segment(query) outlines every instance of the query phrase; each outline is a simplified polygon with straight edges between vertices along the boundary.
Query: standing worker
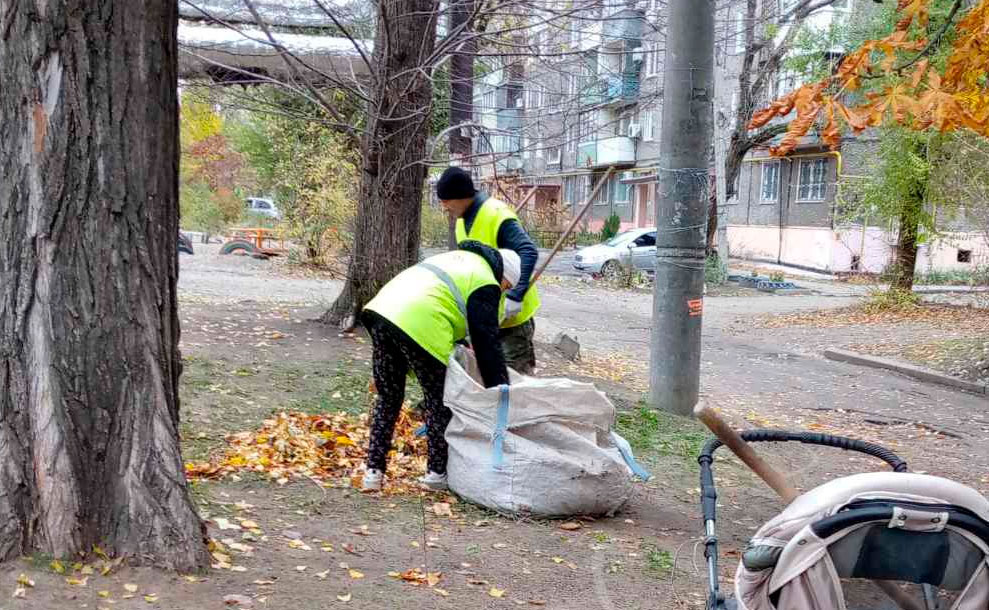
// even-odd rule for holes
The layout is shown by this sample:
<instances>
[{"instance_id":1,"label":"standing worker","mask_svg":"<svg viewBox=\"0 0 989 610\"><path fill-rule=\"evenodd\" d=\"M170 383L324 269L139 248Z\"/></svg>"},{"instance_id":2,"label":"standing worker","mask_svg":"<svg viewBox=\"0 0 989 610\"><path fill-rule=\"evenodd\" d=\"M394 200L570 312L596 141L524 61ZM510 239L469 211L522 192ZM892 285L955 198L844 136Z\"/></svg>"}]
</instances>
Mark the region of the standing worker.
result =
<instances>
[{"instance_id":1,"label":"standing worker","mask_svg":"<svg viewBox=\"0 0 989 610\"><path fill-rule=\"evenodd\" d=\"M505 294L505 319L501 327L501 338L506 360L510 367L522 374L532 374L536 365L534 345L534 316L541 303L536 288L529 283L538 261L538 250L521 224L514 210L504 202L477 191L469 173L458 167L449 167L443 172L436 186L438 199L447 212L456 219L456 237L459 244L467 240L476 240L490 247L514 251L519 256L521 263L521 275L517 285Z\"/></svg>"},{"instance_id":2,"label":"standing worker","mask_svg":"<svg viewBox=\"0 0 989 610\"><path fill-rule=\"evenodd\" d=\"M426 487L439 490L447 487L446 467L448 451L444 433L453 413L442 403L447 364L457 342L469 336L485 388L510 383L499 337L502 292L518 284L521 265L518 255L509 250L499 251L475 241L464 241L458 250L436 255L403 271L384 286L362 311L362 321L373 341L373 377L378 396L372 415L367 463L363 484L364 491L376 491L381 489L396 422L405 397L405 383L410 368L423 389L428 453L428 473L419 481Z\"/></svg>"}]
</instances>

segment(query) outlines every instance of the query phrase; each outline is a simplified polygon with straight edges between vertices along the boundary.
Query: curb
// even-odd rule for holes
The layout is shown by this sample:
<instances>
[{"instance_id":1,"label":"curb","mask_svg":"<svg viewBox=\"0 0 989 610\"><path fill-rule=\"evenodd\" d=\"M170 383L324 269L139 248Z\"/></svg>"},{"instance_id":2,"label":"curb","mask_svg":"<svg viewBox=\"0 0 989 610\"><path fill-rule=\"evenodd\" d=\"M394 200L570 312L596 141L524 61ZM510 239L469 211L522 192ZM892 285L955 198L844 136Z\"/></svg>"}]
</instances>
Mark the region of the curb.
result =
<instances>
[{"instance_id":1,"label":"curb","mask_svg":"<svg viewBox=\"0 0 989 610\"><path fill-rule=\"evenodd\" d=\"M989 394L989 387L985 384L967 381L933 370L884 358L838 349L830 349L824 351L824 357L829 360L848 363L868 367L893 371L924 382L942 385L985 396Z\"/></svg>"}]
</instances>

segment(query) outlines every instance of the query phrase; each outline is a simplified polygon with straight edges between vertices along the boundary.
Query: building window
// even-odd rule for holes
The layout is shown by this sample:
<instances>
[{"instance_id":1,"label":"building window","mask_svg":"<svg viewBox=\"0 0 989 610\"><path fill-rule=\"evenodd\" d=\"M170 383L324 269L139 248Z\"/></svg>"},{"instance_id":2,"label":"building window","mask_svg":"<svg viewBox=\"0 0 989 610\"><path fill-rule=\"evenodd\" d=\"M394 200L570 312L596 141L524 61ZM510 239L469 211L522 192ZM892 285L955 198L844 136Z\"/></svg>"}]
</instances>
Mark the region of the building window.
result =
<instances>
[{"instance_id":1,"label":"building window","mask_svg":"<svg viewBox=\"0 0 989 610\"><path fill-rule=\"evenodd\" d=\"M761 163L761 180L760 199L762 203L775 203L779 201L780 185L780 161L769 161Z\"/></svg>"},{"instance_id":2,"label":"building window","mask_svg":"<svg viewBox=\"0 0 989 610\"><path fill-rule=\"evenodd\" d=\"M958 263L972 263L972 250L958 249L957 252L957 257L956 259Z\"/></svg>"},{"instance_id":3,"label":"building window","mask_svg":"<svg viewBox=\"0 0 989 610\"><path fill-rule=\"evenodd\" d=\"M560 146L549 146L546 151L547 163L550 164L557 165L561 163L561 159L562 155Z\"/></svg>"},{"instance_id":4,"label":"building window","mask_svg":"<svg viewBox=\"0 0 989 610\"><path fill-rule=\"evenodd\" d=\"M642 127L641 126L642 134L642 139L646 141L652 141L655 139L654 126L654 118L655 110L651 108L647 108L644 112Z\"/></svg>"},{"instance_id":5,"label":"building window","mask_svg":"<svg viewBox=\"0 0 989 610\"><path fill-rule=\"evenodd\" d=\"M593 110L592 112L581 113L578 118L578 128L577 139L581 142L589 141L596 139L596 123Z\"/></svg>"},{"instance_id":6,"label":"building window","mask_svg":"<svg viewBox=\"0 0 989 610\"><path fill-rule=\"evenodd\" d=\"M482 112L494 112L496 109L496 90L492 88L485 91L482 100Z\"/></svg>"},{"instance_id":7,"label":"building window","mask_svg":"<svg viewBox=\"0 0 989 610\"><path fill-rule=\"evenodd\" d=\"M657 76L659 72L659 44L654 42L647 44L645 52L646 73L647 77Z\"/></svg>"},{"instance_id":8,"label":"building window","mask_svg":"<svg viewBox=\"0 0 989 610\"><path fill-rule=\"evenodd\" d=\"M819 202L824 201L826 190L826 178L828 162L828 158L818 158L820 159L802 160L799 167L799 183L797 200L803 202Z\"/></svg>"},{"instance_id":9,"label":"building window","mask_svg":"<svg viewBox=\"0 0 989 610\"><path fill-rule=\"evenodd\" d=\"M566 147L568 152L575 153L577 149L578 141L578 130L577 125L572 124L567 127Z\"/></svg>"},{"instance_id":10,"label":"building window","mask_svg":"<svg viewBox=\"0 0 989 610\"><path fill-rule=\"evenodd\" d=\"M740 12L735 15L735 54L741 54L745 52L746 44L746 30L745 15Z\"/></svg>"},{"instance_id":11,"label":"building window","mask_svg":"<svg viewBox=\"0 0 989 610\"><path fill-rule=\"evenodd\" d=\"M612 179L613 191L613 202L618 205L627 205L631 198L632 185L622 182L621 179L631 177L631 173L625 172L627 173L614 175Z\"/></svg>"},{"instance_id":12,"label":"building window","mask_svg":"<svg viewBox=\"0 0 989 610\"><path fill-rule=\"evenodd\" d=\"M576 48L580 46L581 38L581 24L579 19L574 18L571 22L570 37L570 43L572 47Z\"/></svg>"},{"instance_id":13,"label":"building window","mask_svg":"<svg viewBox=\"0 0 989 610\"><path fill-rule=\"evenodd\" d=\"M543 94L541 85L533 84L527 93L528 97L526 104L526 109L537 109L541 107Z\"/></svg>"}]
</instances>

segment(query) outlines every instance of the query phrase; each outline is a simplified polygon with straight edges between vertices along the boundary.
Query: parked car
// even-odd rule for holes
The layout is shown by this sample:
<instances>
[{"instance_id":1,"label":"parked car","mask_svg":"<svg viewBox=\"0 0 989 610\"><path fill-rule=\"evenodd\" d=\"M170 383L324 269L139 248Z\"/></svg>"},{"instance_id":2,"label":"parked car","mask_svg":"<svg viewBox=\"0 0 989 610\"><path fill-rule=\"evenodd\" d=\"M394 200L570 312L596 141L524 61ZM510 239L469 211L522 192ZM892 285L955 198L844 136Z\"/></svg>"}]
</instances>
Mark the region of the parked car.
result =
<instances>
[{"instance_id":1,"label":"parked car","mask_svg":"<svg viewBox=\"0 0 989 610\"><path fill-rule=\"evenodd\" d=\"M578 270L594 274L608 275L618 272L621 266L629 261L636 268L648 271L654 271L656 251L656 228L641 228L620 233L607 242L579 249L575 256L573 266Z\"/></svg>"},{"instance_id":2,"label":"parked car","mask_svg":"<svg viewBox=\"0 0 989 610\"><path fill-rule=\"evenodd\" d=\"M248 212L255 215L276 219L280 219L281 215L280 211L273 201L274 200L263 198L252 198L245 199L245 205Z\"/></svg>"},{"instance_id":3,"label":"parked car","mask_svg":"<svg viewBox=\"0 0 989 610\"><path fill-rule=\"evenodd\" d=\"M179 232L178 239L178 250L181 254L181 252L192 255L193 253L193 247L191 239L188 236L181 232Z\"/></svg>"}]
</instances>

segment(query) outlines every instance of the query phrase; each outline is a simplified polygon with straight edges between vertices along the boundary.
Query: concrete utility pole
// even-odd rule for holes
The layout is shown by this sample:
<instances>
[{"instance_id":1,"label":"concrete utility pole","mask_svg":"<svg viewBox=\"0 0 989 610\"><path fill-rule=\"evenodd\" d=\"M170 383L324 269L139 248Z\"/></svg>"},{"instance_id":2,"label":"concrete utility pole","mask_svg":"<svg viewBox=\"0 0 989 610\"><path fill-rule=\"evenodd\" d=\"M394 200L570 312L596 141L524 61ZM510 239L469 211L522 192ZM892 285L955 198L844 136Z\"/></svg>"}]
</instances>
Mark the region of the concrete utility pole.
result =
<instances>
[{"instance_id":1,"label":"concrete utility pole","mask_svg":"<svg viewBox=\"0 0 989 610\"><path fill-rule=\"evenodd\" d=\"M705 253L705 235L708 206L708 166L712 140L715 1L711 0L670 0L668 10L662 133L656 214L657 218L657 250L651 354L651 402L654 407L689 416L698 399Z\"/></svg>"}]
</instances>

